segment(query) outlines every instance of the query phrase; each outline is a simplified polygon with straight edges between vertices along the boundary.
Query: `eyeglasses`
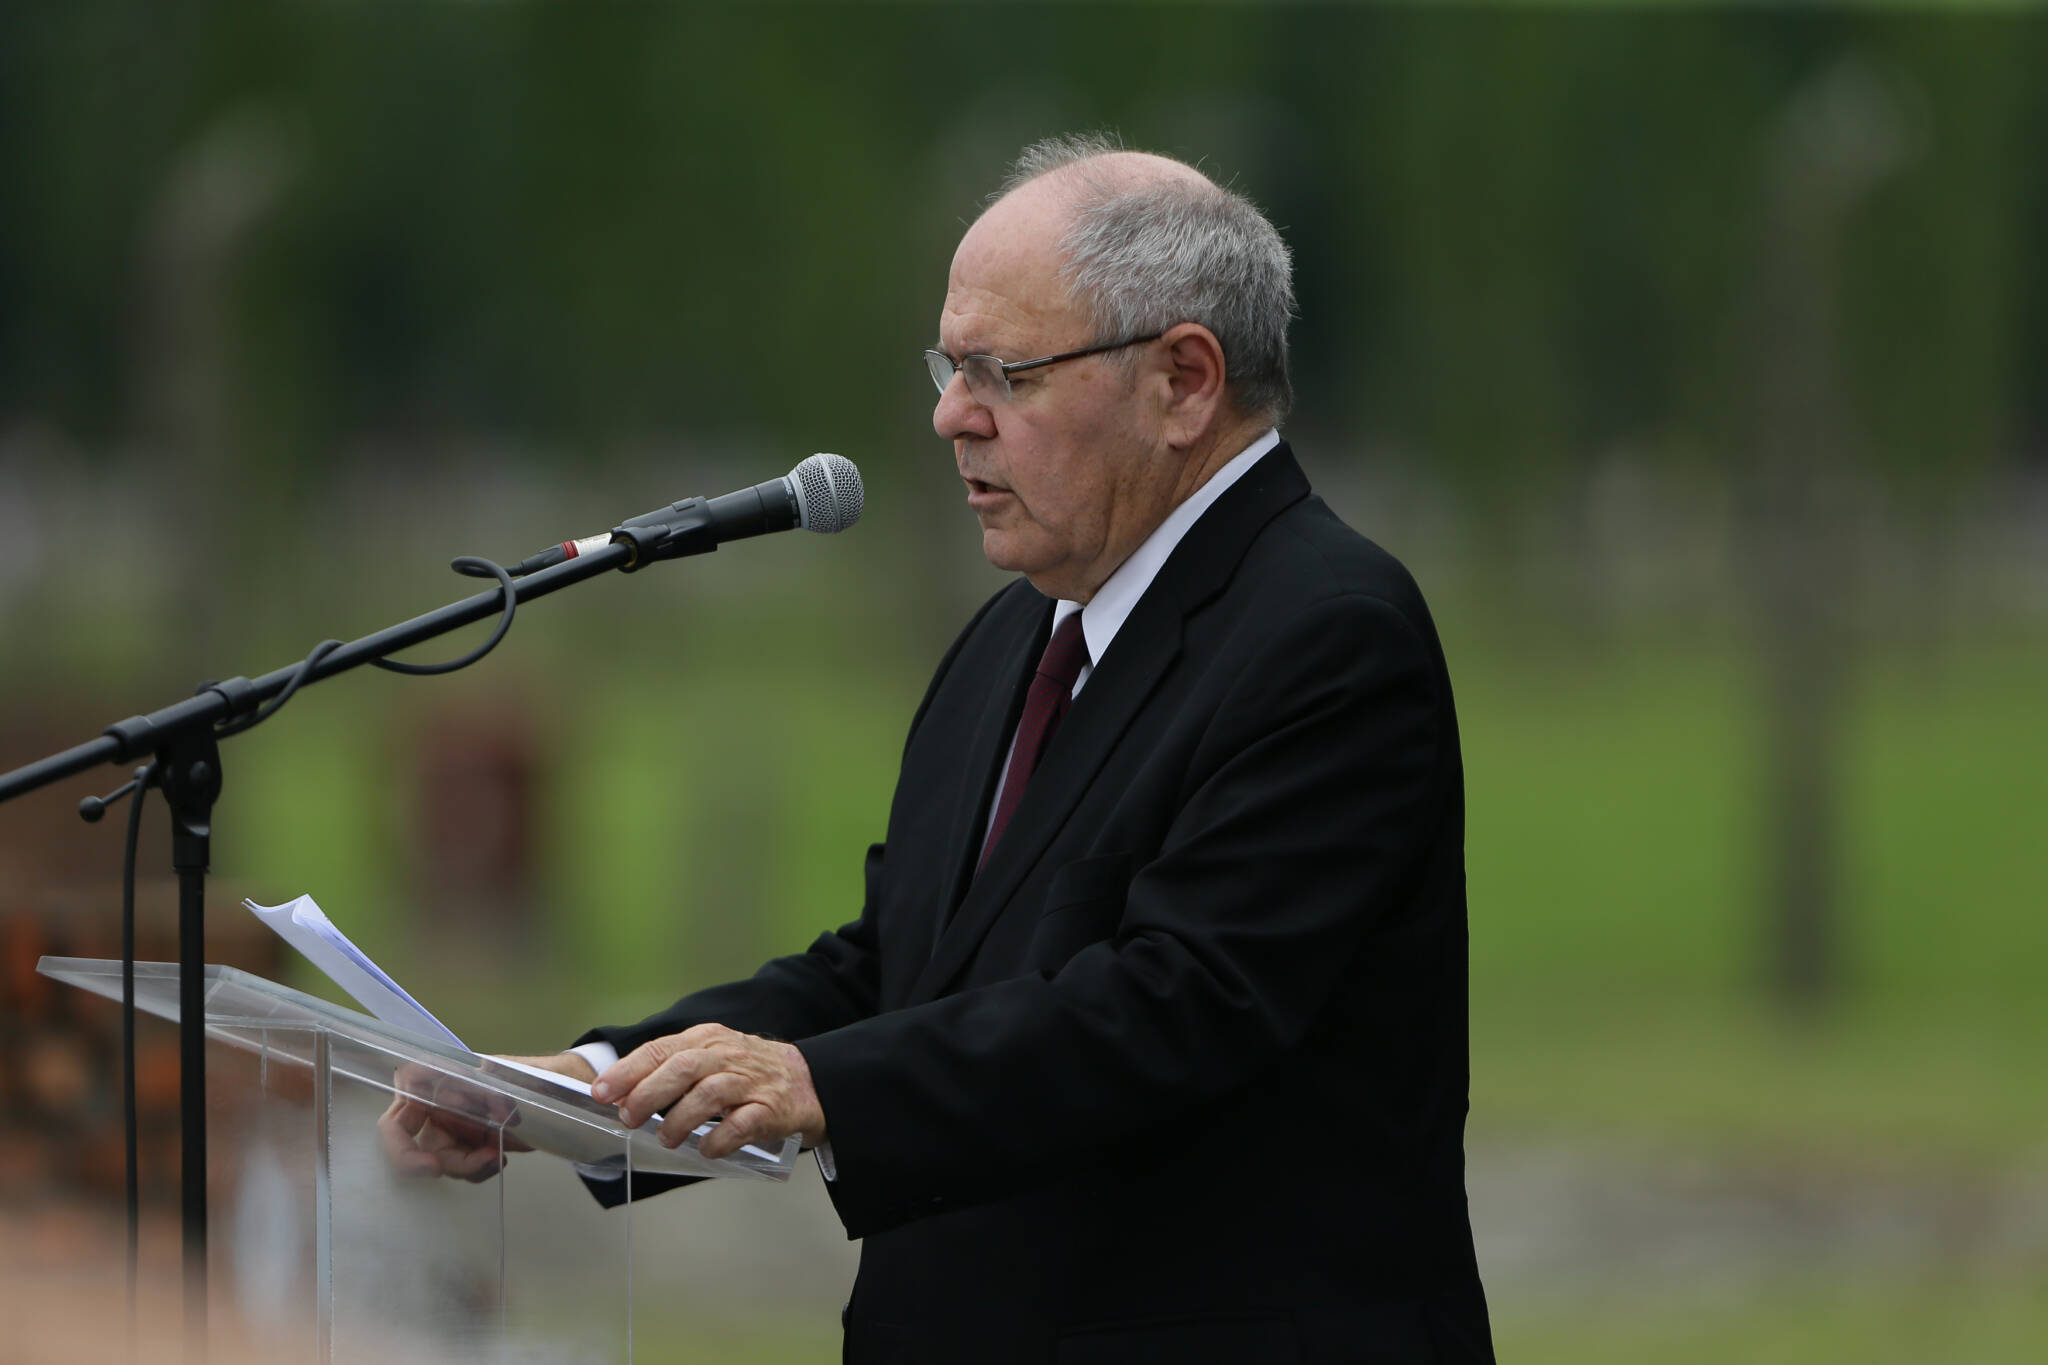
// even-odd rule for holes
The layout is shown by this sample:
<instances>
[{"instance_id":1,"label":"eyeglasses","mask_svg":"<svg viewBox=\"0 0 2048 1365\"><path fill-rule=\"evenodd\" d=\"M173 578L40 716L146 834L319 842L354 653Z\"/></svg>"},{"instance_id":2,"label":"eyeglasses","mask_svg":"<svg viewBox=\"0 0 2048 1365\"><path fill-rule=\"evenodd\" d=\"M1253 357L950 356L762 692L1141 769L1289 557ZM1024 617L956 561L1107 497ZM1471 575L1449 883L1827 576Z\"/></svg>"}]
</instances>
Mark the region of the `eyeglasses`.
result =
<instances>
[{"instance_id":1,"label":"eyeglasses","mask_svg":"<svg viewBox=\"0 0 2048 1365\"><path fill-rule=\"evenodd\" d=\"M975 354L965 356L957 363L942 351L926 349L923 353L931 377L938 391L943 395L956 371L964 375L970 393L986 406L1006 402L1013 396L1009 375L1017 372L1043 367L1068 360L1120 349L1158 339L1162 332L1124 340L1023 361L1006 363L994 356Z\"/></svg>"}]
</instances>

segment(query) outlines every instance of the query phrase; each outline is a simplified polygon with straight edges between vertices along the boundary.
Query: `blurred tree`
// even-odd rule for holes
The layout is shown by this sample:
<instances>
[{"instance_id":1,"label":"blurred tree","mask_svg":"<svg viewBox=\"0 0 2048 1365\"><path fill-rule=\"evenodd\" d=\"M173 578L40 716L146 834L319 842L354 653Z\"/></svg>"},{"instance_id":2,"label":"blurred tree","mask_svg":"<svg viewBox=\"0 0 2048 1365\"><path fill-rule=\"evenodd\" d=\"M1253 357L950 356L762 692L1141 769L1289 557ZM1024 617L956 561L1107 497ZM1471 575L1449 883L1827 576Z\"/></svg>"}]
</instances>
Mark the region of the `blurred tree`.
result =
<instances>
[{"instance_id":1,"label":"blurred tree","mask_svg":"<svg viewBox=\"0 0 2048 1365\"><path fill-rule=\"evenodd\" d=\"M1824 69L1794 93L1762 160L1764 221L1742 349L1754 364L1747 436L1735 448L1742 469L1746 579L1758 628L1764 683L1762 834L1771 982L1783 1003L1805 1013L1825 1004L1840 984L1836 777L1852 656L1850 612L1859 577L1854 530L1855 484L1845 476L1862 444L1840 372L1843 239L1882 181L1896 173L1910 149L1904 110L1875 67L1849 56Z\"/></svg>"}]
</instances>

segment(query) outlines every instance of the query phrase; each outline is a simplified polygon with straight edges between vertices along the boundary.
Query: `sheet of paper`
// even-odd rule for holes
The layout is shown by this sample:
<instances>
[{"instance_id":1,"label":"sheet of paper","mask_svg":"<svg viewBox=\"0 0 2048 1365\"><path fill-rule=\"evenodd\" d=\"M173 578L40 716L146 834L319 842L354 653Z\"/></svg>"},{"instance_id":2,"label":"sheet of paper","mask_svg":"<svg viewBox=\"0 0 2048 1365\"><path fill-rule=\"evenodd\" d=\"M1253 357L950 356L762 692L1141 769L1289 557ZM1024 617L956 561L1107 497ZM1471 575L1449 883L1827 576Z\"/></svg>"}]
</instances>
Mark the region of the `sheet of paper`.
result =
<instances>
[{"instance_id":1,"label":"sheet of paper","mask_svg":"<svg viewBox=\"0 0 2048 1365\"><path fill-rule=\"evenodd\" d=\"M310 896L302 895L285 904L265 907L245 899L244 905L309 960L376 1019L408 1033L468 1050L458 1037L428 1011L335 927Z\"/></svg>"},{"instance_id":2,"label":"sheet of paper","mask_svg":"<svg viewBox=\"0 0 2048 1365\"><path fill-rule=\"evenodd\" d=\"M262 906L245 898L244 905L351 996L372 1016L395 1028L432 1041L450 1044L468 1053L467 1046L334 926L310 895L303 895L278 906ZM497 1057L502 1064L588 1097L589 1083L528 1064ZM778 1161L778 1154L749 1144L742 1150L767 1160ZM716 1119L695 1129L698 1138L711 1131ZM660 1114L648 1119L649 1127L659 1127Z\"/></svg>"}]
</instances>

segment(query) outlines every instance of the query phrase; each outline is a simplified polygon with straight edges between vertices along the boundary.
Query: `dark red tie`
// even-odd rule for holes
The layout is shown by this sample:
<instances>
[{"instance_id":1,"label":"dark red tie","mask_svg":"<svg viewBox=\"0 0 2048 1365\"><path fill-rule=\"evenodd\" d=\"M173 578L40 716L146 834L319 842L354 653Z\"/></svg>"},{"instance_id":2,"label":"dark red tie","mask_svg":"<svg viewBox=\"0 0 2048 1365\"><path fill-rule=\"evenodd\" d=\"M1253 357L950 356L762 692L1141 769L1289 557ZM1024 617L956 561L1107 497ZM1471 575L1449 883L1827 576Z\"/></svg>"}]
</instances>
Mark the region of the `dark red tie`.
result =
<instances>
[{"instance_id":1,"label":"dark red tie","mask_svg":"<svg viewBox=\"0 0 2048 1365\"><path fill-rule=\"evenodd\" d=\"M1070 703L1073 687L1089 658L1079 610L1068 614L1054 631L1036 668L1018 724L1010 762L977 869L985 863L1021 801L1026 787Z\"/></svg>"}]
</instances>

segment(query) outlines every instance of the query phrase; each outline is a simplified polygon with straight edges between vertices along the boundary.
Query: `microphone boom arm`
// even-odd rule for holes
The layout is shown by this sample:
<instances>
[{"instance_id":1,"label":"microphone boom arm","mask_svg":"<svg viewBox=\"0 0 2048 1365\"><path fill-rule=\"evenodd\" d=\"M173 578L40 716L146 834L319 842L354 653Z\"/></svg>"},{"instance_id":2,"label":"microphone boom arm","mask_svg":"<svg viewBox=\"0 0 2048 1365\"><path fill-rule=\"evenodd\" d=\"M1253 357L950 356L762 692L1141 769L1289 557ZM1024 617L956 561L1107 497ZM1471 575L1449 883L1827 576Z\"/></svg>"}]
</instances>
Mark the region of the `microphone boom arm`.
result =
<instances>
[{"instance_id":1,"label":"microphone boom arm","mask_svg":"<svg viewBox=\"0 0 2048 1365\"><path fill-rule=\"evenodd\" d=\"M108 726L99 737L0 775L0 804L104 763L124 764L160 749L174 739L244 713L281 692L302 667L296 663L254 679L236 678L208 686L196 695ZM495 587L340 646L305 671L304 683L317 682L499 613L505 604L503 586ZM634 561L635 550L630 542L617 542L513 582L514 600L523 604Z\"/></svg>"}]
</instances>

